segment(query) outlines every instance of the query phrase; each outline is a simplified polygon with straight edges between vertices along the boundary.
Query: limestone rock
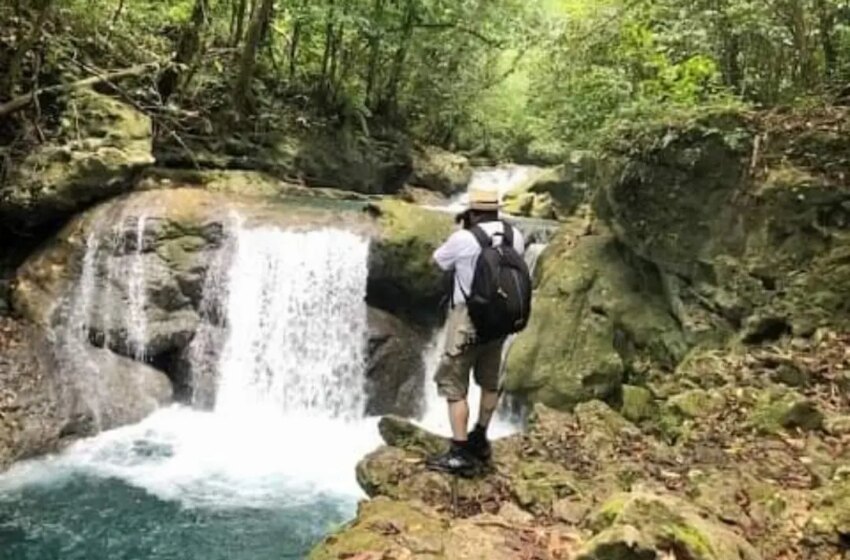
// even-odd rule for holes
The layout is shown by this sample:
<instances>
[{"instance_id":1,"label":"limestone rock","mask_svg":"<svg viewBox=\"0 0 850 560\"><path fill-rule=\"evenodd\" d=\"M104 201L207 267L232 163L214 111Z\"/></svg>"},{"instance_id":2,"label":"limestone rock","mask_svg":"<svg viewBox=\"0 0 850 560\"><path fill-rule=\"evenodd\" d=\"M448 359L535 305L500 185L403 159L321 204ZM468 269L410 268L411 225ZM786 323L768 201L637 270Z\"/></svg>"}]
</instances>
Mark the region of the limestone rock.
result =
<instances>
[{"instance_id":1,"label":"limestone rock","mask_svg":"<svg viewBox=\"0 0 850 560\"><path fill-rule=\"evenodd\" d=\"M689 419L693 419L702 418L716 414L722 411L726 404L726 399L719 391L710 391L699 389L693 389L678 394L670 398L667 403L670 410L683 417Z\"/></svg>"},{"instance_id":2,"label":"limestone rock","mask_svg":"<svg viewBox=\"0 0 850 560\"><path fill-rule=\"evenodd\" d=\"M839 263L848 248L846 217L850 186L839 178L847 173L847 158L827 161L834 153L834 126L847 128L847 119L808 115L792 127L750 119L746 114L719 110L699 118L673 123L665 120L649 131L645 127L617 137L598 179L601 189L596 199L596 209L611 226L618 240L637 256L656 265L667 280L667 295L673 313L691 335L702 340L726 339L742 328L744 342L757 343L791 334L806 334L830 322L846 326L850 319L841 303L850 297L850 267ZM753 164L765 171L752 177ZM815 148L824 141L824 149Z\"/></svg>"},{"instance_id":3,"label":"limestone rock","mask_svg":"<svg viewBox=\"0 0 850 560\"><path fill-rule=\"evenodd\" d=\"M628 385L624 385L622 389L622 401L621 414L627 419L633 422L638 422L649 419L655 414L656 408L654 401L654 397L651 392L647 388Z\"/></svg>"},{"instance_id":4,"label":"limestone rock","mask_svg":"<svg viewBox=\"0 0 850 560\"><path fill-rule=\"evenodd\" d=\"M69 417L68 405L62 402L62 385L52 369L48 344L42 332L34 326L7 318L0 317L0 470L8 466L11 462L53 449L61 436Z\"/></svg>"},{"instance_id":5,"label":"limestone rock","mask_svg":"<svg viewBox=\"0 0 850 560\"><path fill-rule=\"evenodd\" d=\"M93 202L105 199L128 189L138 172L155 162L152 155L152 131L150 119L130 106L89 89L78 89L69 94L65 100L65 110L61 117L59 140L42 145L28 154L24 160L15 165L5 187L0 190L0 218L24 227L30 227L67 216Z\"/></svg>"},{"instance_id":6,"label":"limestone rock","mask_svg":"<svg viewBox=\"0 0 850 560\"><path fill-rule=\"evenodd\" d=\"M594 164L593 159L589 154L579 152L572 154L570 162L557 167L542 169L530 177L528 181L507 193L504 198L504 211L510 214L535 218L564 220L576 213L583 204L589 201Z\"/></svg>"},{"instance_id":7,"label":"limestone rock","mask_svg":"<svg viewBox=\"0 0 850 560\"><path fill-rule=\"evenodd\" d=\"M759 394L754 407L749 416L749 423L758 430L765 433L776 433L784 429L819 430L824 426L824 415L818 408L816 403L791 390L776 387L767 390Z\"/></svg>"},{"instance_id":8,"label":"limestone rock","mask_svg":"<svg viewBox=\"0 0 850 560\"><path fill-rule=\"evenodd\" d=\"M417 502L394 501L386 498L379 498L362 503L359 509L357 519L338 533L328 537L311 552L308 560L338 560L342 558L352 558L396 560L515 560L519 557L542 558L554 554L564 557L571 553L570 545L577 536L556 530L541 530L539 539L527 539L528 528L521 523L499 516L481 515L465 519L451 519Z\"/></svg>"},{"instance_id":9,"label":"limestone rock","mask_svg":"<svg viewBox=\"0 0 850 560\"><path fill-rule=\"evenodd\" d=\"M592 399L618 400L626 364L649 356L661 364L675 365L686 347L677 326L665 309L663 299L649 287L641 289L641 274L624 260L614 239L607 234L574 238L566 228L561 232L540 257L537 274L539 279L533 302L533 311L529 325L514 341L507 359L506 389L556 408L568 409L580 402Z\"/></svg>"},{"instance_id":10,"label":"limestone rock","mask_svg":"<svg viewBox=\"0 0 850 560\"><path fill-rule=\"evenodd\" d=\"M628 560L652 560L663 557L667 553L673 553L676 557L691 558L695 560L757 560L761 557L754 548L739 536L717 523L703 517L698 510L671 496L653 494L642 490L614 496L604 503L590 518L588 524L595 534L577 557L581 560L602 560L613 558Z\"/></svg>"},{"instance_id":11,"label":"limestone rock","mask_svg":"<svg viewBox=\"0 0 850 560\"><path fill-rule=\"evenodd\" d=\"M427 146L414 150L413 156L413 173L409 181L412 186L434 190L449 196L463 191L471 180L473 171L469 161L466 157L452 153L437 147Z\"/></svg>"},{"instance_id":12,"label":"limestone rock","mask_svg":"<svg viewBox=\"0 0 850 560\"><path fill-rule=\"evenodd\" d=\"M367 401L366 414L374 416L392 414L413 417L421 413L425 376L422 350L426 343L423 335L401 319L378 309L370 308L368 312L369 337L368 346L368 360L366 372L367 382Z\"/></svg>"},{"instance_id":13,"label":"limestone rock","mask_svg":"<svg viewBox=\"0 0 850 560\"><path fill-rule=\"evenodd\" d=\"M449 292L446 278L432 262L433 253L453 231L451 217L447 214L431 211L398 201L386 200L375 206L380 230L379 237L373 244L370 254L370 279L367 300L372 306L391 312L433 319L437 313L440 301Z\"/></svg>"}]
</instances>

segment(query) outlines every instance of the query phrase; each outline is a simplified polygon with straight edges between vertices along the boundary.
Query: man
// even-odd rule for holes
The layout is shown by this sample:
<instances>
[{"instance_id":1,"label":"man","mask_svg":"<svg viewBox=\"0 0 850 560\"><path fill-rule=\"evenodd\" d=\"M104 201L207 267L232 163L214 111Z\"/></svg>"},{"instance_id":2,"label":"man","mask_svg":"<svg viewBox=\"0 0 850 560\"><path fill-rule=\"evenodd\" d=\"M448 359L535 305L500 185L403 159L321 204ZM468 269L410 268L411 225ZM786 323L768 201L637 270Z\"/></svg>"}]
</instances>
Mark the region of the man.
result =
<instances>
[{"instance_id":1,"label":"man","mask_svg":"<svg viewBox=\"0 0 850 560\"><path fill-rule=\"evenodd\" d=\"M491 450L487 435L487 429L499 402L502 348L506 336L501 336L493 340L483 341L476 330L467 308L467 300L472 292L477 261L482 252L481 230L488 238L493 247L499 247L505 239L512 237L514 250L520 257L524 252L524 242L521 232L499 220L499 192L486 190L471 190L468 210L457 217L464 227L453 233L444 244L435 251L433 258L439 268L455 273L451 300L452 307L447 319L445 349L435 378L439 395L447 400L452 431L451 447L446 453L429 459L427 465L430 469L468 476L474 472L479 462L486 463L490 460ZM468 434L469 408L467 398L471 371L482 392L476 427Z\"/></svg>"}]
</instances>

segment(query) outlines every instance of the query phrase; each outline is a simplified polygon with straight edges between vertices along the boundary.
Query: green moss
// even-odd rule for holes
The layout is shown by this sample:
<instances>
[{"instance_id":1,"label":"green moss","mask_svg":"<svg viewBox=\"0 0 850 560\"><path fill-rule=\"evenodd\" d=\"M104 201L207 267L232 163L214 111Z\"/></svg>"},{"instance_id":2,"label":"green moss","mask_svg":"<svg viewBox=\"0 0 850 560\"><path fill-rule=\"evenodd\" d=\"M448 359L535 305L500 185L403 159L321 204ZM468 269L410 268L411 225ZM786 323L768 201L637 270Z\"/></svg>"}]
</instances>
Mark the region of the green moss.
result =
<instances>
[{"instance_id":1,"label":"green moss","mask_svg":"<svg viewBox=\"0 0 850 560\"><path fill-rule=\"evenodd\" d=\"M671 411L680 415L684 418L703 418L720 413L726 405L725 397L717 391L709 391L698 389L694 389L681 393L670 398L668 404Z\"/></svg>"},{"instance_id":2,"label":"green moss","mask_svg":"<svg viewBox=\"0 0 850 560\"><path fill-rule=\"evenodd\" d=\"M712 560L716 557L709 540L700 531L693 527L685 524L678 524L672 523L664 525L660 528L660 532L662 540L666 540L670 543L686 549L693 560Z\"/></svg>"},{"instance_id":3,"label":"green moss","mask_svg":"<svg viewBox=\"0 0 850 560\"><path fill-rule=\"evenodd\" d=\"M638 422L649 419L655 416L657 411L652 393L647 388L628 385L624 385L622 389L622 401L621 414L627 419L633 422Z\"/></svg>"},{"instance_id":4,"label":"green moss","mask_svg":"<svg viewBox=\"0 0 850 560\"><path fill-rule=\"evenodd\" d=\"M433 314L437 312L437 305L446 291L443 274L432 261L433 253L453 231L452 216L395 200L385 200L378 204L380 236L373 244L370 256L370 303L387 310L414 312L421 310Z\"/></svg>"},{"instance_id":5,"label":"green moss","mask_svg":"<svg viewBox=\"0 0 850 560\"><path fill-rule=\"evenodd\" d=\"M748 423L757 430L764 433L777 433L785 429L819 430L824 426L824 416L814 402L793 391L775 388L760 393L748 418Z\"/></svg>"},{"instance_id":6,"label":"green moss","mask_svg":"<svg viewBox=\"0 0 850 560\"><path fill-rule=\"evenodd\" d=\"M559 499L579 493L574 477L568 472L555 463L532 460L520 463L512 479L514 494L520 505L528 509L542 513L550 511L554 503Z\"/></svg>"},{"instance_id":7,"label":"green moss","mask_svg":"<svg viewBox=\"0 0 850 560\"><path fill-rule=\"evenodd\" d=\"M595 531L600 531L612 525L622 513L631 498L628 493L621 493L614 496L605 501L594 513L591 518L590 525L591 529Z\"/></svg>"}]
</instances>

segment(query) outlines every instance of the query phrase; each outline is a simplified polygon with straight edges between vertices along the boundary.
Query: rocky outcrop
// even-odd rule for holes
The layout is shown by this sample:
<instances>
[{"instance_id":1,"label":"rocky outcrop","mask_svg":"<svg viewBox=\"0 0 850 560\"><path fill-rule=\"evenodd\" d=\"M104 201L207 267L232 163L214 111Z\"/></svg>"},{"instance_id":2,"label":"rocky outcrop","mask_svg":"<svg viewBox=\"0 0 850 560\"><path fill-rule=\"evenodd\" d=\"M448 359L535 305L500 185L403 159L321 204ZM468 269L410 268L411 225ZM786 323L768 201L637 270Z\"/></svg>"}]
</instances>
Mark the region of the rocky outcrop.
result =
<instances>
[{"instance_id":1,"label":"rocky outcrop","mask_svg":"<svg viewBox=\"0 0 850 560\"><path fill-rule=\"evenodd\" d=\"M846 128L850 119L846 113L794 115L777 124L779 117L720 113L682 122L669 122L619 135L596 164L595 207L602 222L578 229L571 218L541 257L534 313L528 330L517 338L508 361L508 387L539 401L566 409L587 398L602 398L619 405L619 385L624 379L637 387L649 383L667 395L688 387L690 365L708 350L730 353L737 342L752 346L792 336L808 338L820 328L847 329L850 318L847 308L850 269L843 264L850 245L846 215L850 189L841 178L849 171L846 158L835 158L840 143L835 133ZM794 382L794 370L784 367L770 374ZM707 379L726 374L723 369L705 373ZM723 382L742 382L728 377Z\"/></svg>"},{"instance_id":2,"label":"rocky outcrop","mask_svg":"<svg viewBox=\"0 0 850 560\"><path fill-rule=\"evenodd\" d=\"M433 323L438 312L440 302L448 290L447 279L432 262L432 254L454 230L450 215L421 208L400 201L386 200L372 207L380 228L380 234L373 244L370 256L370 285L367 299L371 305L395 313L411 316L423 321Z\"/></svg>"},{"instance_id":3,"label":"rocky outcrop","mask_svg":"<svg viewBox=\"0 0 850 560\"><path fill-rule=\"evenodd\" d=\"M442 226L448 217L404 205L398 207L420 221L406 221L388 212L375 221L346 202L340 202L341 212L289 198L226 195L199 188L150 189L109 202L80 215L18 269L13 298L17 311L44 329L63 332L84 323L88 341L131 359L145 359L170 375L179 397L210 406L214 401L215 382L200 365L194 373L189 366L190 353L198 350L190 345L203 325L206 335L214 338L222 334L220 310L204 301L205 291L212 290L210 270L226 266L229 231L236 227L237 213L245 223L297 228L331 226L349 228L375 238L368 281L370 294L380 297L395 278L411 295L396 310L434 314L442 291L438 278L429 284L434 275L429 259L438 238L431 230ZM373 307L369 313L368 410L372 413L415 414L423 384L422 352L427 341L418 327L386 311ZM227 179L217 178L213 182L228 183Z\"/></svg>"},{"instance_id":4,"label":"rocky outcrop","mask_svg":"<svg viewBox=\"0 0 850 560\"><path fill-rule=\"evenodd\" d=\"M402 189L414 171L409 142L403 138L377 138L343 127L304 127L302 123L292 123L281 131L257 135L232 136L231 131L221 131L216 135L207 138L189 139L180 144L170 137L161 138L153 150L160 166L179 169L191 169L199 166L205 169L259 171L289 182L314 187L325 187L367 194L394 194Z\"/></svg>"},{"instance_id":5,"label":"rocky outcrop","mask_svg":"<svg viewBox=\"0 0 850 560\"><path fill-rule=\"evenodd\" d=\"M724 524L700 504L683 498L684 488L675 489L671 474L653 470L654 461L664 462L673 450L654 443L605 404L596 401L579 406L573 414L564 414L536 406L526 433L494 442L496 462L491 470L474 479L457 479L425 470L423 460L426 456L445 448L446 441L399 418L384 418L378 426L387 445L370 455L358 466L358 480L372 499L362 504L356 520L320 544L309 557L318 559L351 557L378 558L500 558L535 557L600 559L617 558L632 560L676 558L757 560L763 556L741 536L746 522ZM644 486L633 485L639 473L645 476ZM458 534L474 546L465 546Z\"/></svg>"},{"instance_id":6,"label":"rocky outcrop","mask_svg":"<svg viewBox=\"0 0 850 560\"><path fill-rule=\"evenodd\" d=\"M413 153L413 173L409 181L412 186L436 191L444 195L448 196L464 191L472 178L473 171L470 162L466 157L432 146L426 146L415 149Z\"/></svg>"},{"instance_id":7,"label":"rocky outcrop","mask_svg":"<svg viewBox=\"0 0 850 560\"><path fill-rule=\"evenodd\" d=\"M423 350L427 341L423 334L404 321L386 312L370 307L368 314L369 336L368 361L366 373L367 381L367 415L375 416L394 414L410 417L418 416L422 411L425 374L425 365L423 361Z\"/></svg>"},{"instance_id":8,"label":"rocky outcrop","mask_svg":"<svg viewBox=\"0 0 850 560\"><path fill-rule=\"evenodd\" d=\"M63 100L64 110L58 123L59 129L49 142L39 146L27 154L23 160L15 164L0 189L0 220L26 228L36 226L49 221L64 218L97 201L106 199L130 188L139 171L153 163L151 122L148 117L122 102L89 89L77 89Z\"/></svg>"},{"instance_id":9,"label":"rocky outcrop","mask_svg":"<svg viewBox=\"0 0 850 560\"><path fill-rule=\"evenodd\" d=\"M0 319L0 470L17 460L54 450L66 438L88 435L97 431L139 421L158 407L171 402L172 390L170 382L164 374L146 365L85 344L78 345L73 361L62 361L56 351L55 340L48 338L37 326L9 319Z\"/></svg>"},{"instance_id":10,"label":"rocky outcrop","mask_svg":"<svg viewBox=\"0 0 850 560\"><path fill-rule=\"evenodd\" d=\"M629 261L629 255L613 236L604 232L586 236L565 227L554 239L538 261L536 288L530 325L515 339L508 357L506 389L557 408L569 408L582 401L598 398L618 402L623 381L649 361L667 369L674 368L688 348L660 293L660 281L651 268Z\"/></svg>"}]
</instances>

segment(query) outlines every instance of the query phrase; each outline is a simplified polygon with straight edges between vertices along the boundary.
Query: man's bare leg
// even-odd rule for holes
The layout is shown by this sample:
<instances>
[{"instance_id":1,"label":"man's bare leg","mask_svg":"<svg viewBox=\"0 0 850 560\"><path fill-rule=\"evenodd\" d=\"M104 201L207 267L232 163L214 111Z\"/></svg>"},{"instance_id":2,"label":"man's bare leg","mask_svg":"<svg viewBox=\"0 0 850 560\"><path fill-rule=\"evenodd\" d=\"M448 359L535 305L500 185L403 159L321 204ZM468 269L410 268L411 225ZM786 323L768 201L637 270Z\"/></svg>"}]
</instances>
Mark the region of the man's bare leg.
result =
<instances>
[{"instance_id":1,"label":"man's bare leg","mask_svg":"<svg viewBox=\"0 0 850 560\"><path fill-rule=\"evenodd\" d=\"M477 425L486 431L496 410L497 409L501 393L488 391L482 389Z\"/></svg>"},{"instance_id":2,"label":"man's bare leg","mask_svg":"<svg viewBox=\"0 0 850 560\"><path fill-rule=\"evenodd\" d=\"M448 401L449 415L453 440L457 442L465 442L467 439L467 435L469 416L469 408L467 399L462 400Z\"/></svg>"}]
</instances>

